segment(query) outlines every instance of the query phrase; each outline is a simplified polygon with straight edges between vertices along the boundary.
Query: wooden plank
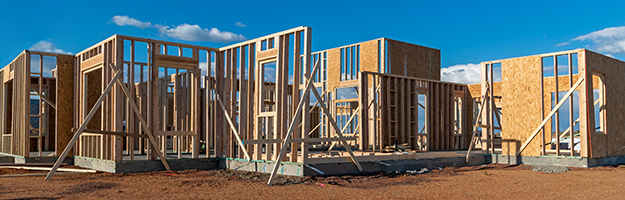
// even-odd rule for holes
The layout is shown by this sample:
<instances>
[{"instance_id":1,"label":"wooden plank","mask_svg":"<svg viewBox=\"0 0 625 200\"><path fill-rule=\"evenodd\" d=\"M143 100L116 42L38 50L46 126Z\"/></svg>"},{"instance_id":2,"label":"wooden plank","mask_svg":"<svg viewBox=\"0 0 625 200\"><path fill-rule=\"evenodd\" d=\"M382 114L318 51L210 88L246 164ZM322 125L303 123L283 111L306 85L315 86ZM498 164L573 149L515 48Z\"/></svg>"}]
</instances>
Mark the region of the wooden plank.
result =
<instances>
[{"instance_id":1,"label":"wooden plank","mask_svg":"<svg viewBox=\"0 0 625 200\"><path fill-rule=\"evenodd\" d=\"M313 71L311 73L311 68L312 60L311 62L312 36L312 30L310 27L306 27L303 31L303 38L304 42L303 49L304 53L302 63L303 69L304 71L302 79L304 83L308 82L315 75L317 66L312 67ZM311 131L310 115L306 114L303 114L302 119L302 126L301 133L307 133ZM303 163L305 164L308 155L309 143L303 142L300 147L302 151ZM302 99L299 101L304 102L302 110L306 111L310 110L310 95ZM307 138L310 136L307 134L302 134L302 138ZM316 91L316 88L310 88L315 91ZM312 83L315 81L310 81Z\"/></svg>"},{"instance_id":2,"label":"wooden plank","mask_svg":"<svg viewBox=\"0 0 625 200\"><path fill-rule=\"evenodd\" d=\"M191 131L155 131L154 134L156 136L166 136L170 135L175 136L191 136L196 135L195 132Z\"/></svg>"},{"instance_id":3,"label":"wooden plank","mask_svg":"<svg viewBox=\"0 0 625 200\"><path fill-rule=\"evenodd\" d=\"M263 84L262 80L264 74L262 73L263 67L256 59L254 64L257 64L254 75L255 79L254 100L254 118L251 120L254 120L254 140L258 140L262 138L260 127L263 123L258 121L263 119L257 117L260 112L262 108L261 106L263 102L262 98ZM262 145L256 144L254 147L254 160L258 160L262 159ZM256 52L260 51L261 47L260 48L261 44L259 40L255 45Z\"/></svg>"},{"instance_id":4,"label":"wooden plank","mask_svg":"<svg viewBox=\"0 0 625 200\"><path fill-rule=\"evenodd\" d=\"M249 134L247 122L248 117L247 100L248 96L247 85L245 82L246 78L245 77L246 72L245 59L246 57L245 46L241 46L239 52L239 80L238 78L239 86L239 94L238 98L239 106L238 108L239 112L239 127L238 125L240 137L246 139ZM239 158L243 158L243 155L239 153ZM243 148L239 148L239 152L241 152ZM250 149L248 147L244 149Z\"/></svg>"},{"instance_id":5,"label":"wooden plank","mask_svg":"<svg viewBox=\"0 0 625 200\"><path fill-rule=\"evenodd\" d=\"M294 47L293 58L293 88L291 93L292 101L291 106L292 104L291 111L291 119L295 118L295 111L298 107L300 99L295 97L300 97L300 90L299 86L301 81L302 68L301 61L301 45L300 47L301 41L301 35L299 31L294 34L294 42L293 49ZM298 157L298 151L291 151L291 162L298 162L304 163L307 158L304 156ZM305 137L301 134L301 129L294 129L293 138L301 138ZM308 149L301 146L301 149L302 155L307 155ZM300 144L292 143L291 146L293 148Z\"/></svg>"},{"instance_id":6,"label":"wooden plank","mask_svg":"<svg viewBox=\"0 0 625 200\"><path fill-rule=\"evenodd\" d=\"M247 123L248 139L254 139L256 133L254 132L256 123L257 124L255 116L254 117L255 111L254 96L257 90L255 90L254 78L255 76L255 66L256 60L254 59L255 53L255 46L253 43L248 45L248 76L247 89L248 87L247 102L247 110L248 114ZM256 148L252 145L248 146L248 150L253 156L256 160Z\"/></svg>"},{"instance_id":7,"label":"wooden plank","mask_svg":"<svg viewBox=\"0 0 625 200\"><path fill-rule=\"evenodd\" d=\"M36 167L18 166L0 166L0 168L20 169L31 170L51 170L54 168L46 167ZM58 168L55 170L62 172L79 172L90 173L94 173L98 172L96 170L82 169L64 168Z\"/></svg>"},{"instance_id":8,"label":"wooden plank","mask_svg":"<svg viewBox=\"0 0 625 200\"><path fill-rule=\"evenodd\" d=\"M224 157L224 146L225 148L224 139L224 134L225 128L224 130L225 125L223 121L223 112L221 112L216 109L218 105L217 101L213 101L213 110L215 118L215 147L214 145L215 153L215 157ZM224 78L224 68L225 70L224 61L224 52L215 52L215 72L216 79L215 86L215 91L214 98L219 94L223 94L225 86L224 83L225 79Z\"/></svg>"},{"instance_id":9,"label":"wooden plank","mask_svg":"<svg viewBox=\"0 0 625 200\"><path fill-rule=\"evenodd\" d=\"M110 131L106 131L90 129L86 129L82 132L84 133L88 133L99 134L116 136L133 137L138 137L147 138L147 136L146 135L142 135L130 133L120 132Z\"/></svg>"},{"instance_id":10,"label":"wooden plank","mask_svg":"<svg viewBox=\"0 0 625 200\"><path fill-rule=\"evenodd\" d=\"M276 38L274 41L274 45L278 51L277 55L276 64L276 73L275 96L275 104L277 116L274 118L276 126L274 126L274 139L284 138L284 131L286 124L282 123L287 120L283 120L285 113L286 102L284 101L286 96L283 89L284 80L289 77L285 77L285 72L289 68L284 66L283 52L285 51L283 45L285 36L276 36ZM274 152L280 152L282 147L277 144L272 144ZM278 159L278 155L274 153L272 159L274 160Z\"/></svg>"},{"instance_id":11,"label":"wooden plank","mask_svg":"<svg viewBox=\"0 0 625 200\"><path fill-rule=\"evenodd\" d=\"M367 105L368 101L368 95L369 91L368 82L368 75L358 72L360 75L360 80L358 88L360 89L359 96L359 108L362 108L358 114L360 118L359 122L360 126L359 135L359 150L368 150L369 126L369 106Z\"/></svg>"},{"instance_id":12,"label":"wooden plank","mask_svg":"<svg viewBox=\"0 0 625 200\"><path fill-rule=\"evenodd\" d=\"M574 127L577 120L574 120L574 112L570 111L574 111L573 102L573 98L569 96L569 120L570 140L569 144L570 152L570 156L575 156L575 150L574 145L575 147L574 138ZM573 84L573 75L572 54L570 53L566 55L568 56L568 62L569 82L569 89L572 88ZM558 137L559 141L560 137Z\"/></svg>"},{"instance_id":13,"label":"wooden plank","mask_svg":"<svg viewBox=\"0 0 625 200\"><path fill-rule=\"evenodd\" d=\"M299 143L304 142L315 143L322 142L339 141L346 140L355 141L359 138L358 137L352 136L348 137L342 137L344 138L338 137L320 138L297 138L291 139L291 142Z\"/></svg>"},{"instance_id":14,"label":"wooden plank","mask_svg":"<svg viewBox=\"0 0 625 200\"><path fill-rule=\"evenodd\" d=\"M191 131L195 132L191 139L192 145L192 158L198 158L200 151L200 116L202 111L200 109L200 92L201 86L200 82L201 76L201 72L200 67L196 65L191 76L192 85L191 83L192 92L192 107L190 111L192 118L192 128ZM193 48L193 58L199 58L199 50ZM180 55L182 55L182 50L180 50ZM207 63L208 66L211 63Z\"/></svg>"}]
</instances>

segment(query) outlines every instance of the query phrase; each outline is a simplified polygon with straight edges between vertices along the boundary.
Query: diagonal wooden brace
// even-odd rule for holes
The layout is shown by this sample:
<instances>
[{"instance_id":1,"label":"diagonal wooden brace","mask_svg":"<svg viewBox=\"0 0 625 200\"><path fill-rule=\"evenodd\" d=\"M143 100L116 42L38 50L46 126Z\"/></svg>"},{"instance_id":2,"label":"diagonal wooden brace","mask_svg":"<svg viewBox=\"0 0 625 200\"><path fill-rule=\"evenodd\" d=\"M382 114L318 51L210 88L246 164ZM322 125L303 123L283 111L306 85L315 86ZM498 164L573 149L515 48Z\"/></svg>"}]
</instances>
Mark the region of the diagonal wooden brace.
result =
<instances>
[{"instance_id":1,"label":"diagonal wooden brace","mask_svg":"<svg viewBox=\"0 0 625 200\"><path fill-rule=\"evenodd\" d=\"M45 179L49 181L60 166L68 154L73 148L76 142L79 138L82 133L87 127L87 125L100 107L106 96L108 95L115 84L115 79L117 79L122 75L121 71L117 71L114 76L112 81L109 83L104 91L92 108L83 122L70 141L61 154L48 174Z\"/></svg>"},{"instance_id":2,"label":"diagonal wooden brace","mask_svg":"<svg viewBox=\"0 0 625 200\"><path fill-rule=\"evenodd\" d=\"M290 142L291 138L295 125L299 120L303 111L305 103L304 99L307 99L310 93L309 92L313 84L312 79L308 79L304 92L300 101L296 109L295 116L289 124L288 130L283 142L282 147L279 153L271 173L270 177L268 181L268 185L271 185L276 175L281 162L282 158L286 152L287 146ZM314 76L319 65L319 61L317 61L314 68L311 76L310 77Z\"/></svg>"},{"instance_id":3,"label":"diagonal wooden brace","mask_svg":"<svg viewBox=\"0 0 625 200\"><path fill-rule=\"evenodd\" d=\"M569 90L562 98L559 102L545 118L538 127L534 130L530 136L521 147L517 153L516 154L518 157L521 153L529 144L538 133L551 118L556 112L573 93L580 84L584 81L584 77L580 77L579 79Z\"/></svg>"},{"instance_id":4,"label":"diagonal wooden brace","mask_svg":"<svg viewBox=\"0 0 625 200\"><path fill-rule=\"evenodd\" d=\"M119 78L115 80L117 81L117 82L120 86L121 87L124 94L129 101L134 112L140 121L148 138L152 144L157 144L154 136L150 129L148 129L146 121L143 118L136 104L132 99L129 92L128 88L126 88L125 84L123 84ZM166 158L163 154L157 147L156 145L149 145L152 146L159 156L161 161L166 169L168 171L172 171L171 170L166 160ZM110 67L115 71L120 71L122 70L118 70L111 62Z\"/></svg>"},{"instance_id":5,"label":"diagonal wooden brace","mask_svg":"<svg viewBox=\"0 0 625 200\"><path fill-rule=\"evenodd\" d=\"M226 110L224 105L219 94L217 93L214 94L216 95L215 97L223 111L224 111L225 117L231 128L230 128L232 131L232 133L236 138L238 144L242 149L242 150L244 153L247 160L251 160L251 158L248 153L246 148L242 141L236 128L234 125L230 116Z\"/></svg>"}]
</instances>

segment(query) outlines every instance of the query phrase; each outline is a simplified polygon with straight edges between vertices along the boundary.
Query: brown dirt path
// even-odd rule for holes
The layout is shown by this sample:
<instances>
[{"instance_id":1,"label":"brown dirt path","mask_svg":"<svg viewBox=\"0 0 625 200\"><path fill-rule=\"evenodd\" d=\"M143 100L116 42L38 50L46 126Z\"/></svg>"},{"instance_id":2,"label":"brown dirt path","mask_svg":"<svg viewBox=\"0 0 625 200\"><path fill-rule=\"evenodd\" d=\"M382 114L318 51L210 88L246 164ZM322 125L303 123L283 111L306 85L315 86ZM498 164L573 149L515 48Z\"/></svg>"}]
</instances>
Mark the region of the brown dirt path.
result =
<instances>
[{"instance_id":1,"label":"brown dirt path","mask_svg":"<svg viewBox=\"0 0 625 200\"><path fill-rule=\"evenodd\" d=\"M447 168L420 175L388 173L380 173L360 175L322 177L278 177L276 186L266 186L268 175L264 174L226 170L212 171L186 170L173 173L162 172L115 174L106 173L62 175L55 176L52 181L44 181L44 177L28 177L0 178L0 199L55 199L59 198L82 199L256 199L436 199L599 199L625 199L625 167L600 167L592 169L572 169L568 172L557 174L547 174L540 172L533 172L529 166L488 165L475 167ZM24 170L0 170L0 174L24 173Z\"/></svg>"}]
</instances>

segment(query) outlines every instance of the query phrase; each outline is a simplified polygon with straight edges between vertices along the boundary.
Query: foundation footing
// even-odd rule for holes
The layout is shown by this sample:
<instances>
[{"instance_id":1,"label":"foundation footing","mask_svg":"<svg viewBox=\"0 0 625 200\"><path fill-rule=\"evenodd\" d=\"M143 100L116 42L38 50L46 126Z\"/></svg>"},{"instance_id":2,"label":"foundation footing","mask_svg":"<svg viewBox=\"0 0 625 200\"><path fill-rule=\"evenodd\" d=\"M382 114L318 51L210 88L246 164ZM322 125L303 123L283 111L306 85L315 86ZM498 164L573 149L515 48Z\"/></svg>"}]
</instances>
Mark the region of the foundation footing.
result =
<instances>
[{"instance_id":1,"label":"foundation footing","mask_svg":"<svg viewBox=\"0 0 625 200\"><path fill-rule=\"evenodd\" d=\"M519 164L530 165L553 166L580 167L588 168L600 166L618 165L625 164L625 156L617 156L598 158L571 157L563 156L515 156L495 154L485 154L487 164L488 163L509 164L514 165Z\"/></svg>"}]
</instances>

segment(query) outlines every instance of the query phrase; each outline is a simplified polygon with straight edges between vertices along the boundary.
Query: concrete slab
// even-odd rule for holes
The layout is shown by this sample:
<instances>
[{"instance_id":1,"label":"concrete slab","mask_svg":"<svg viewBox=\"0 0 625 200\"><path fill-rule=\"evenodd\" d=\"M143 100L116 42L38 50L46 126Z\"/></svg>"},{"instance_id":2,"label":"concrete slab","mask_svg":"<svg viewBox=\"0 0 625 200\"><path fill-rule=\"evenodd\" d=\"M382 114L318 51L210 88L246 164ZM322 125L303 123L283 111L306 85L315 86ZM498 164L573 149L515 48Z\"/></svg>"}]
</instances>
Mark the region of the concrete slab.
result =
<instances>
[{"instance_id":1,"label":"concrete slab","mask_svg":"<svg viewBox=\"0 0 625 200\"><path fill-rule=\"evenodd\" d=\"M8 156L0 156L0 163L14 163L14 157Z\"/></svg>"},{"instance_id":2,"label":"concrete slab","mask_svg":"<svg viewBox=\"0 0 625 200\"><path fill-rule=\"evenodd\" d=\"M271 173L276 162L256 161L254 160L250 161L239 159L232 159L222 158L220 164L220 169L228 169L246 171L266 173ZM277 173L281 175L299 176L303 176L304 172L303 165L299 163L281 162L280 166Z\"/></svg>"},{"instance_id":3,"label":"concrete slab","mask_svg":"<svg viewBox=\"0 0 625 200\"><path fill-rule=\"evenodd\" d=\"M166 170L161 161L159 160L141 160L116 162L108 160L104 160L82 157L75 157L75 165L78 166L101 171L113 173L130 173L139 172L162 171ZM170 167L173 170L198 169L209 170L218 169L220 160L218 159L209 159L203 158L201 159L185 159L167 160Z\"/></svg>"},{"instance_id":4,"label":"concrete slab","mask_svg":"<svg viewBox=\"0 0 625 200\"><path fill-rule=\"evenodd\" d=\"M552 166L580 167L589 167L588 158L579 157L557 156L515 156L496 154L486 154L486 163L491 163L506 164L515 165L520 164L529 165Z\"/></svg>"},{"instance_id":5,"label":"concrete slab","mask_svg":"<svg viewBox=\"0 0 625 200\"><path fill-rule=\"evenodd\" d=\"M424 158L405 160L387 160L371 162L360 162L364 172L390 172L401 171L420 170L424 168L432 168L457 167L477 165L481 165L485 163L485 156L481 155L472 155L469 163L465 163L465 156L430 158ZM314 164L309 167L304 168L304 176L333 175L354 174L359 172L356 166L350 162L345 162L343 163L332 163Z\"/></svg>"},{"instance_id":6,"label":"concrete slab","mask_svg":"<svg viewBox=\"0 0 625 200\"><path fill-rule=\"evenodd\" d=\"M29 157L25 157L9 154L4 153L0 153L0 163L31 163L55 163L58 159L58 157L54 156L49 156L39 157L35 156ZM65 158L64 163L66 163L69 165L73 165L74 161L73 157L69 157Z\"/></svg>"}]
</instances>

